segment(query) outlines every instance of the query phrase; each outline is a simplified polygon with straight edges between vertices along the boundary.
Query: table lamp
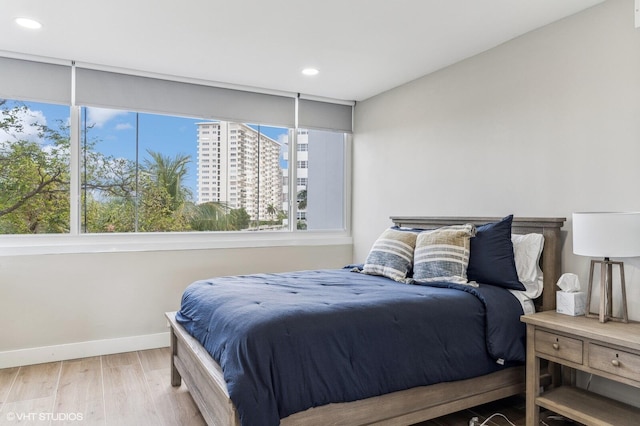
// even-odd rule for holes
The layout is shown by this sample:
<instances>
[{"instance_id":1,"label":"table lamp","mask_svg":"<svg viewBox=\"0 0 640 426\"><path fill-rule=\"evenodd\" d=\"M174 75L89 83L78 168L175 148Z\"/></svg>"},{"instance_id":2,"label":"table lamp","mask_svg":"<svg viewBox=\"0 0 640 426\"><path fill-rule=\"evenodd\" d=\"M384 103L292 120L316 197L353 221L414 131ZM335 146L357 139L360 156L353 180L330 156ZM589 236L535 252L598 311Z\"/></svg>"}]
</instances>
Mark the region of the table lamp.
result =
<instances>
[{"instance_id":1,"label":"table lamp","mask_svg":"<svg viewBox=\"0 0 640 426\"><path fill-rule=\"evenodd\" d=\"M598 317L601 323L610 320L628 323L624 269L624 264L620 261L611 261L610 258L631 257L640 256L640 212L582 212L573 214L573 250L574 254L585 256L603 258L604 260L591 260L585 315L589 317ZM612 299L613 271L614 265L619 268L622 300L622 317L614 317ZM590 307L592 293L594 269L596 264L600 265L600 301L598 314L592 313Z\"/></svg>"}]
</instances>

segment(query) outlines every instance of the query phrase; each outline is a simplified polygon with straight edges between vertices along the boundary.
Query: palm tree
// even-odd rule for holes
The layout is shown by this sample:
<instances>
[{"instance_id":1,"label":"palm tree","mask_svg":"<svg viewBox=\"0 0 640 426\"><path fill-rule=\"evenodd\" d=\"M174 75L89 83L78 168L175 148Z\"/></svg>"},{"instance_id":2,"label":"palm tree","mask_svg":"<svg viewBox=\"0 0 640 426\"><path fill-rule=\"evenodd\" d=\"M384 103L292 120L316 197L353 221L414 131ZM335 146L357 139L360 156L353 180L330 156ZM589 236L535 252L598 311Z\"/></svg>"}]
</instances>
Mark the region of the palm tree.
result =
<instances>
[{"instance_id":1,"label":"palm tree","mask_svg":"<svg viewBox=\"0 0 640 426\"><path fill-rule=\"evenodd\" d=\"M192 229L199 231L222 231L233 230L234 225L230 220L229 214L230 210L229 206L223 202L209 202L197 205L194 205L189 214L189 222Z\"/></svg>"},{"instance_id":2,"label":"palm tree","mask_svg":"<svg viewBox=\"0 0 640 426\"><path fill-rule=\"evenodd\" d=\"M266 209L267 214L271 217L271 220L273 220L273 217L276 215L277 211L273 204L269 204Z\"/></svg>"},{"instance_id":3,"label":"palm tree","mask_svg":"<svg viewBox=\"0 0 640 426\"><path fill-rule=\"evenodd\" d=\"M298 207L299 210L303 210L306 209L307 205L307 191L305 188L304 190L300 190L297 195L297 199Z\"/></svg>"},{"instance_id":4,"label":"palm tree","mask_svg":"<svg viewBox=\"0 0 640 426\"><path fill-rule=\"evenodd\" d=\"M145 165L143 169L157 186L166 190L171 199L171 211L178 211L191 197L191 192L184 184L184 180L188 172L187 166L191 161L191 156L177 153L176 157L171 157L148 149L147 151L151 158L145 160Z\"/></svg>"}]
</instances>

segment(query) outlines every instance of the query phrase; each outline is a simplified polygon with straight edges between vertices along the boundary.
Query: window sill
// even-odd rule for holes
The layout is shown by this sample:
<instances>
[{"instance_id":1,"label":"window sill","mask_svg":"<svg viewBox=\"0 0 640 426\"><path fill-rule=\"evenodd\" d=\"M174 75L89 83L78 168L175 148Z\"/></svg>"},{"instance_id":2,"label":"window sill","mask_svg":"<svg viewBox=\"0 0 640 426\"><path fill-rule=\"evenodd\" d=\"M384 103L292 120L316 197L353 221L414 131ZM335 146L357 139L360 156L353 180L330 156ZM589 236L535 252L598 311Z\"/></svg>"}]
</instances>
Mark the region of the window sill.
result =
<instances>
[{"instance_id":1,"label":"window sill","mask_svg":"<svg viewBox=\"0 0 640 426\"><path fill-rule=\"evenodd\" d=\"M221 232L173 233L101 234L67 235L10 235L0 236L0 256L88 253L114 253L121 252L199 250L208 249L292 246L311 246L352 244L352 237L343 231L270 232Z\"/></svg>"}]
</instances>

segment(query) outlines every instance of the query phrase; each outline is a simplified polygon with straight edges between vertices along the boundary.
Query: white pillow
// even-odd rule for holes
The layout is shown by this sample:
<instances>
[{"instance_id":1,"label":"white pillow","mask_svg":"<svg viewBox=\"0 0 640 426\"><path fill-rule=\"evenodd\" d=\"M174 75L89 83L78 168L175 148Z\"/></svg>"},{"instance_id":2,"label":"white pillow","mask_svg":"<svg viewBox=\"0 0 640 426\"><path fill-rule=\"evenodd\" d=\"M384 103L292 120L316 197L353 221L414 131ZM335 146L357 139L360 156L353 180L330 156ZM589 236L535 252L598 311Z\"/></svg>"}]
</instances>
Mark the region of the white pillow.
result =
<instances>
[{"instance_id":1,"label":"white pillow","mask_svg":"<svg viewBox=\"0 0 640 426\"><path fill-rule=\"evenodd\" d=\"M511 237L514 249L514 255L517 273L520 281L526 288L525 295L532 299L539 297L543 289L542 271L539 266L539 262L544 243L544 238L542 234L531 233L523 235L513 234Z\"/></svg>"},{"instance_id":2,"label":"white pillow","mask_svg":"<svg viewBox=\"0 0 640 426\"><path fill-rule=\"evenodd\" d=\"M535 306L533 300L527 296L525 291L512 290L510 289L508 290L517 298L521 305L524 313L526 315L535 313Z\"/></svg>"}]
</instances>

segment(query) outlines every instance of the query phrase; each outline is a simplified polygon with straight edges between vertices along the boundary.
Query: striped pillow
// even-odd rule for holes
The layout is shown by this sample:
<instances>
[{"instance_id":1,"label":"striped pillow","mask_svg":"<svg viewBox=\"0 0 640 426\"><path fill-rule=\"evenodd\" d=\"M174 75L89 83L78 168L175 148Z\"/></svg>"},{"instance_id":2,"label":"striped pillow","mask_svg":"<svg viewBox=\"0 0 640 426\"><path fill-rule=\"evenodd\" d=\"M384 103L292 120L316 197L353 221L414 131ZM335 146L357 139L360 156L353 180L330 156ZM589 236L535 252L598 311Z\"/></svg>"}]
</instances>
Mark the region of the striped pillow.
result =
<instances>
[{"instance_id":1,"label":"striped pillow","mask_svg":"<svg viewBox=\"0 0 640 426\"><path fill-rule=\"evenodd\" d=\"M467 283L467 269L470 251L470 238L475 235L476 230L474 224L467 224L443 227L432 231L421 232L417 237L414 256L413 273L413 279L417 282L424 282L443 281L463 284Z\"/></svg>"},{"instance_id":2,"label":"striped pillow","mask_svg":"<svg viewBox=\"0 0 640 426\"><path fill-rule=\"evenodd\" d=\"M374 244L365 262L362 272L366 274L383 276L401 282L408 282L407 277L412 265L415 245L418 232L409 230L400 230L397 228L389 228L383 232Z\"/></svg>"}]
</instances>

